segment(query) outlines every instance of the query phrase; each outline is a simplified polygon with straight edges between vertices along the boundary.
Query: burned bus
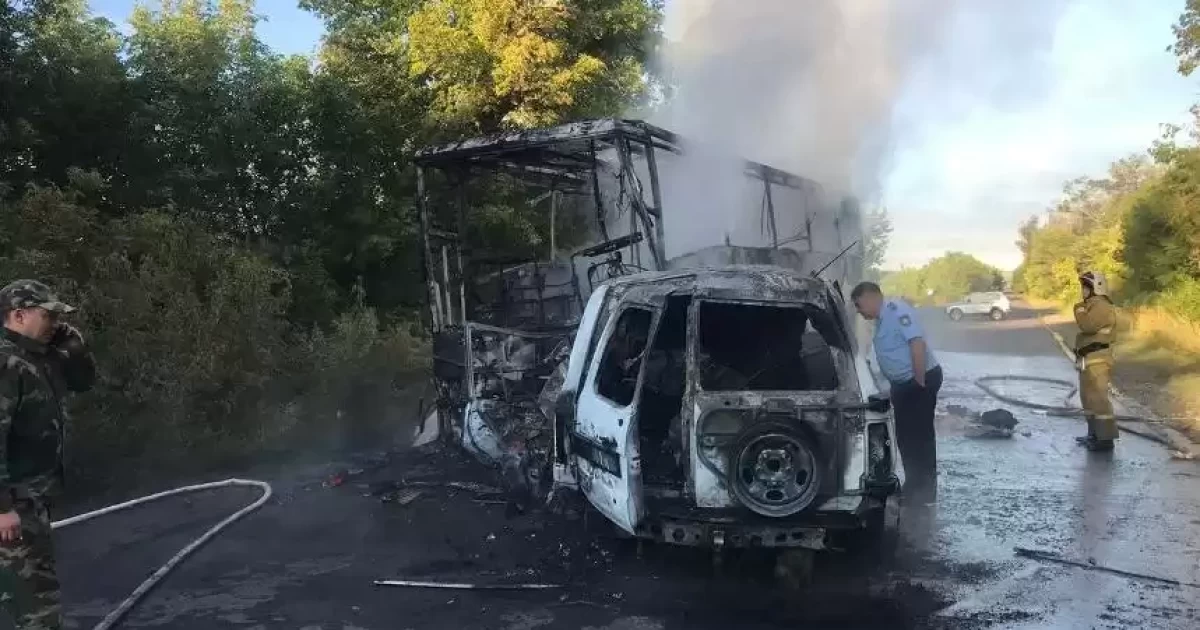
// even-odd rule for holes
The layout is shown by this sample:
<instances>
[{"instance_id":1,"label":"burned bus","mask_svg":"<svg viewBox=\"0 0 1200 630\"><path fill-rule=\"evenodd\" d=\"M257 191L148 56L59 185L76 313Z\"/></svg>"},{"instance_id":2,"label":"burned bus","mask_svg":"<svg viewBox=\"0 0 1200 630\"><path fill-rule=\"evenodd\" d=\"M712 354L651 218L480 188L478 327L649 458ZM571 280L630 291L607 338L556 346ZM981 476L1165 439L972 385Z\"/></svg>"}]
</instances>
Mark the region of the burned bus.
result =
<instances>
[{"instance_id":1,"label":"burned bus","mask_svg":"<svg viewBox=\"0 0 1200 630\"><path fill-rule=\"evenodd\" d=\"M676 544L820 549L832 533L865 529L877 524L904 477L886 399L878 395L842 291L862 274L861 219L853 199L831 199L815 182L756 162L707 159L702 170L689 163L689 146L673 133L641 121L605 119L472 139L424 149L417 155L420 226L432 332L437 404L425 427L502 469L507 480L541 497L556 489L577 491L626 533ZM499 217L529 243L488 241L479 228Z\"/></svg>"}]
</instances>

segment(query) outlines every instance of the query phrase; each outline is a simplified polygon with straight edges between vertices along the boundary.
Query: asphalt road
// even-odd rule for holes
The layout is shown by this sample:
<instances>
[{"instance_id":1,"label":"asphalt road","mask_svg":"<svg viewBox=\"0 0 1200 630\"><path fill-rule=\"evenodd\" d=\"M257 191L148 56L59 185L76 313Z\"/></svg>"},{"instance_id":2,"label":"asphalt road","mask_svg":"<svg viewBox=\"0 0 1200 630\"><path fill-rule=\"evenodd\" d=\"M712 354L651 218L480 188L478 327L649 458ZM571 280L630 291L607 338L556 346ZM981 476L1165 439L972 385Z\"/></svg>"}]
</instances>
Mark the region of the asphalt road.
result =
<instances>
[{"instance_id":1,"label":"asphalt road","mask_svg":"<svg viewBox=\"0 0 1200 630\"><path fill-rule=\"evenodd\" d=\"M405 629L444 628L648 630L666 628L1200 628L1200 589L1015 556L1014 546L1043 550L1085 563L1182 582L1200 583L1200 464L1171 460L1160 446L1132 436L1123 437L1115 454L1088 454L1072 440L1085 430L1081 422L1011 408L1021 422L1011 439L970 438L968 416L1000 406L972 384L974 378L993 373L1073 378L1072 368L1028 310L1006 321L949 321L937 311L922 311L922 319L947 374L938 412L941 497L929 529L905 521L906 544L896 559L883 566L830 553L819 560L816 584L798 593L776 584L764 559L749 556L715 569L710 556L683 550L636 546L608 537L597 519L514 513L489 493L437 485L446 480L491 483L488 472L448 453L401 452L379 459L300 469L273 476L277 498L197 553L132 613L124 627L199 629ZM179 547L253 497L253 492L229 491L168 502L61 531L59 549L65 601L72 627L89 628ZM503 579L567 584L565 589L522 593L374 587L376 578L471 580ZM424 495L405 506L375 496L399 479L430 481ZM1066 391L1024 386L1006 391L1041 402L1060 404ZM335 488L322 484L340 467L364 468Z\"/></svg>"}]
</instances>

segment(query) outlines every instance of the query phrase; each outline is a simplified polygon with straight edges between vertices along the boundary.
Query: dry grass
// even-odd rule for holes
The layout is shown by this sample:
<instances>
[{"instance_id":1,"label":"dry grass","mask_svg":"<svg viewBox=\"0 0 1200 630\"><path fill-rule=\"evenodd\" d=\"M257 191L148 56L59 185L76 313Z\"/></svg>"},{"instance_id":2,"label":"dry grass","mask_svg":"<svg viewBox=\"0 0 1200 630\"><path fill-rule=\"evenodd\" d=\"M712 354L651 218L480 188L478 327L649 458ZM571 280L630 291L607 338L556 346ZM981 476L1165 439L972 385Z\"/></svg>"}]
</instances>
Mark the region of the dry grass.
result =
<instances>
[{"instance_id":1,"label":"dry grass","mask_svg":"<svg viewBox=\"0 0 1200 630\"><path fill-rule=\"evenodd\" d=\"M1116 348L1119 363L1124 364L1126 370L1139 370L1151 390L1157 389L1162 400L1154 405L1156 412L1174 419L1173 424L1185 431L1194 439L1200 439L1200 326L1155 308L1140 308L1126 313Z\"/></svg>"},{"instance_id":2,"label":"dry grass","mask_svg":"<svg viewBox=\"0 0 1200 630\"><path fill-rule=\"evenodd\" d=\"M1166 342L1181 355L1191 355L1195 358L1200 358L1200 325L1194 322L1190 322L1157 308L1140 308L1125 313L1125 330L1136 336L1158 336L1161 340Z\"/></svg>"}]
</instances>

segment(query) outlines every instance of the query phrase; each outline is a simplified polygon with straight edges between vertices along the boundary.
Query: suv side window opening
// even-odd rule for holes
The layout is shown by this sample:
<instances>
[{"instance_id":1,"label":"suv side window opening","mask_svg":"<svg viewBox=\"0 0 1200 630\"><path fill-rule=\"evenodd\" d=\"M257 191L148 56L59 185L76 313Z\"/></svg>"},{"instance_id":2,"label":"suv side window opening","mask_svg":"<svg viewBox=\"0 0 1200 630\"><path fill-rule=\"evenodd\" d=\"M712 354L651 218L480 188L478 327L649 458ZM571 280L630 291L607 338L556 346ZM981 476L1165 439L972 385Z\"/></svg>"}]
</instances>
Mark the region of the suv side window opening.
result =
<instances>
[{"instance_id":1,"label":"suv side window opening","mask_svg":"<svg viewBox=\"0 0 1200 630\"><path fill-rule=\"evenodd\" d=\"M606 346L598 371L596 383L596 392L622 408L632 403L641 366L645 358L653 316L653 312L645 308L629 307L622 311Z\"/></svg>"},{"instance_id":2,"label":"suv side window opening","mask_svg":"<svg viewBox=\"0 0 1200 630\"><path fill-rule=\"evenodd\" d=\"M738 303L704 302L699 310L697 361L701 389L709 391L832 391L838 388L838 377L832 349L842 344L829 314L814 305L794 306L769 306Z\"/></svg>"}]
</instances>

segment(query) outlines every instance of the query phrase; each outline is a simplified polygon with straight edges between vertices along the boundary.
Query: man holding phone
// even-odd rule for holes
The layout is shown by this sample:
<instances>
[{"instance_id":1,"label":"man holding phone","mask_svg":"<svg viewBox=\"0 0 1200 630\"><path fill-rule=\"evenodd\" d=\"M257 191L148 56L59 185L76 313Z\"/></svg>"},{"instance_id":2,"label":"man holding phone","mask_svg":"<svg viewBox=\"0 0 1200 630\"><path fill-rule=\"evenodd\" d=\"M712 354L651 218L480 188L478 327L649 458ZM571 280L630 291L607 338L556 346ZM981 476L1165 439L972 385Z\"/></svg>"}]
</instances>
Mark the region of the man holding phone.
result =
<instances>
[{"instance_id":1,"label":"man holding phone","mask_svg":"<svg viewBox=\"0 0 1200 630\"><path fill-rule=\"evenodd\" d=\"M76 310L58 299L48 286L35 280L18 280L0 289L0 315L4 323L0 335L0 621L7 621L24 630L58 629L63 625L51 533L51 511L62 489L64 473L63 452L66 421L65 397L69 391L78 392L89 390L95 379L95 363L79 331L59 318Z\"/></svg>"}]
</instances>

